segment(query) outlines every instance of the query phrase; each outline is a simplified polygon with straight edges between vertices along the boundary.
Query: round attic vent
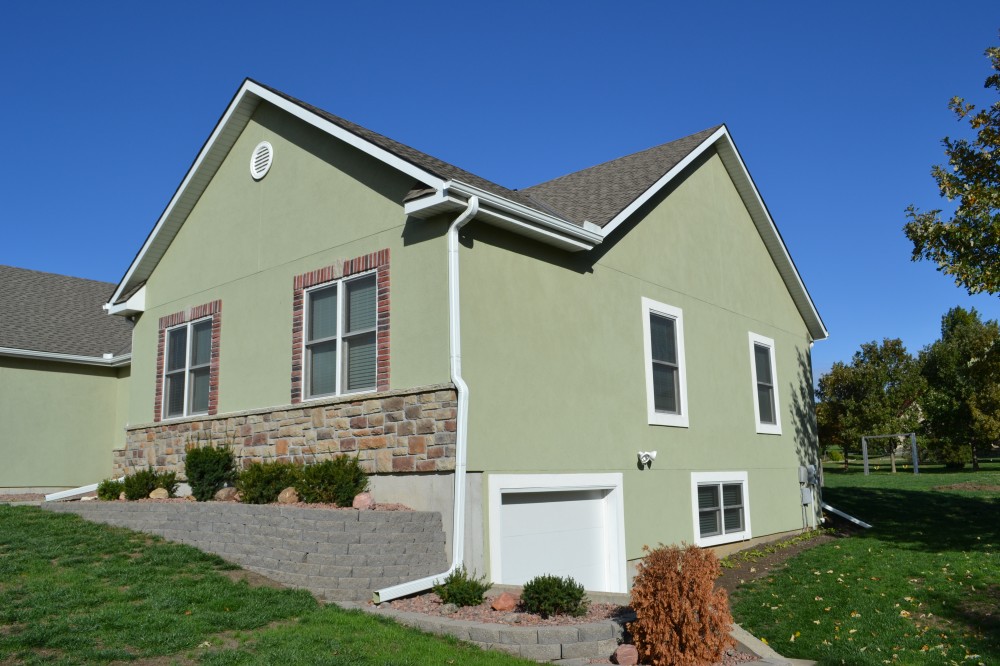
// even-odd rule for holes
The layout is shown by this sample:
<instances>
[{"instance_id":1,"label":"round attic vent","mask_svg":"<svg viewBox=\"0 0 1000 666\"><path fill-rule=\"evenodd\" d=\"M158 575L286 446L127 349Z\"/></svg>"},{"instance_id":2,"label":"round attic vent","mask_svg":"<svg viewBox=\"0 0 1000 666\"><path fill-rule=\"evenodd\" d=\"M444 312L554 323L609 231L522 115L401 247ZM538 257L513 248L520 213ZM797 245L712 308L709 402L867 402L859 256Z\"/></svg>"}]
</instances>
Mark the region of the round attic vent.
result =
<instances>
[{"instance_id":1,"label":"round attic vent","mask_svg":"<svg viewBox=\"0 0 1000 666\"><path fill-rule=\"evenodd\" d=\"M255 148L252 153L250 161L250 171L254 180L260 180L268 173L273 161L273 147L268 141L261 141Z\"/></svg>"}]
</instances>

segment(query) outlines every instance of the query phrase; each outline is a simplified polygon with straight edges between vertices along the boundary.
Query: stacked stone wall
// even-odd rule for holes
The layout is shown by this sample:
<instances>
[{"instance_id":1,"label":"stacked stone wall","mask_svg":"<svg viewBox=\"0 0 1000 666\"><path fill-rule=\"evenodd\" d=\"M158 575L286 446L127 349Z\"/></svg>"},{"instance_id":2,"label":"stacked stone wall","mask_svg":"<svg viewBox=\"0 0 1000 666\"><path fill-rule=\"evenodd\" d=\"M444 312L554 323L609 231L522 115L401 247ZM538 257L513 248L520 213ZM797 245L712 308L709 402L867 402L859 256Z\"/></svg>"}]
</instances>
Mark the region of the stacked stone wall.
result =
<instances>
[{"instance_id":1,"label":"stacked stone wall","mask_svg":"<svg viewBox=\"0 0 1000 666\"><path fill-rule=\"evenodd\" d=\"M375 590L442 572L448 567L440 512L396 512L247 505L217 502L51 502L42 507L55 512L75 513L88 520L154 534L210 552L286 585L307 589L317 596L330 601L367 601Z\"/></svg>"},{"instance_id":2,"label":"stacked stone wall","mask_svg":"<svg viewBox=\"0 0 1000 666\"><path fill-rule=\"evenodd\" d=\"M193 445L212 442L231 446L241 467L267 460L304 463L316 462L343 454L356 455L367 473L405 473L453 471L455 464L457 394L451 385L439 385L406 391L393 391L321 400L269 409L214 416L205 415L132 427L127 430L125 449L114 451L113 474L117 477L151 465L159 471L175 471L183 478L186 449Z\"/></svg>"}]
</instances>

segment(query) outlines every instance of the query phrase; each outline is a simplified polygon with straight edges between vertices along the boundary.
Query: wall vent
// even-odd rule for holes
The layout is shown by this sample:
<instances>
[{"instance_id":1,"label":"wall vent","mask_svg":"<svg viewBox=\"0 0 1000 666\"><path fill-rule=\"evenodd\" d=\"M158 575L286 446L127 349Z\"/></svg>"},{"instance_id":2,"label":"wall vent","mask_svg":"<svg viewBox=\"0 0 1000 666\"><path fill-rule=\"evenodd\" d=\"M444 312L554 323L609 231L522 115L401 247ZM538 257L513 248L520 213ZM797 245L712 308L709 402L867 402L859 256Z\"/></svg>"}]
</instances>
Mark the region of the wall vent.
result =
<instances>
[{"instance_id":1,"label":"wall vent","mask_svg":"<svg viewBox=\"0 0 1000 666\"><path fill-rule=\"evenodd\" d=\"M268 141L261 141L255 148L252 153L250 161L250 171L253 179L259 181L268 173L273 161L273 147Z\"/></svg>"}]
</instances>

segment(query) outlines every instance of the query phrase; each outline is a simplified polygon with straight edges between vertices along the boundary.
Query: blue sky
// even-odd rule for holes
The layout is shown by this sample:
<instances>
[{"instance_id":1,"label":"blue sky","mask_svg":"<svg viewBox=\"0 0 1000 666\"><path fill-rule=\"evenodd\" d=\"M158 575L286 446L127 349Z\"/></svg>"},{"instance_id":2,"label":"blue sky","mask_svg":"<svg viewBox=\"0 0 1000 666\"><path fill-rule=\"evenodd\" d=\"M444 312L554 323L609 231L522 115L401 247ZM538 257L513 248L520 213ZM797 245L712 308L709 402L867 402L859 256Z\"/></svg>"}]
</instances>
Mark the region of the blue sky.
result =
<instances>
[{"instance_id":1,"label":"blue sky","mask_svg":"<svg viewBox=\"0 0 1000 666\"><path fill-rule=\"evenodd\" d=\"M244 76L249 76L511 188L523 187L726 122L832 335L814 348L814 368L821 373L869 340L899 336L914 352L937 337L941 315L952 305L974 306L991 319L1000 317L1000 296L969 297L927 263L912 263L902 228L905 206L940 207L929 167L944 161L940 138L965 132L945 106L952 95L992 102L981 86L990 69L982 50L999 40L1000 4L993 2L691 3L535 2L472 3L46 2L7 4L2 11L5 39L0 41L0 73L6 89L0 109L4 158L0 164L0 263L117 283Z\"/></svg>"}]
</instances>

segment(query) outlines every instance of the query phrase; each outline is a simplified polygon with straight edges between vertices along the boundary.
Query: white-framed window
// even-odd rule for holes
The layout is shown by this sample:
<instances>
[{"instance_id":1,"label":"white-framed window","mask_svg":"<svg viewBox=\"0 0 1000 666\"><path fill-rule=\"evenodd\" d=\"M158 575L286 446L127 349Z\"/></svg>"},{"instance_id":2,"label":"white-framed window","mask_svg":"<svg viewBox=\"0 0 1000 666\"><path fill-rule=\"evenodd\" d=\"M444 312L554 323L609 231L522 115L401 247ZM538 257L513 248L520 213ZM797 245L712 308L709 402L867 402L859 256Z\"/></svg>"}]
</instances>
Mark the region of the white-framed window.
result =
<instances>
[{"instance_id":1,"label":"white-framed window","mask_svg":"<svg viewBox=\"0 0 1000 666\"><path fill-rule=\"evenodd\" d=\"M373 391L377 388L377 285L375 272L368 272L316 286L306 291L305 306L304 336L305 398Z\"/></svg>"},{"instance_id":2,"label":"white-framed window","mask_svg":"<svg viewBox=\"0 0 1000 666\"><path fill-rule=\"evenodd\" d=\"M731 472L695 472L691 474L694 535L696 544L705 547L750 539L752 535L750 521L750 503L747 471Z\"/></svg>"},{"instance_id":3,"label":"white-framed window","mask_svg":"<svg viewBox=\"0 0 1000 666\"><path fill-rule=\"evenodd\" d=\"M688 427L688 410L686 390L686 367L684 352L683 314L681 309L646 298L642 298L645 376L646 380L648 424L656 425Z\"/></svg>"},{"instance_id":4,"label":"white-framed window","mask_svg":"<svg viewBox=\"0 0 1000 666\"><path fill-rule=\"evenodd\" d=\"M775 357L775 344L773 339L749 332L749 344L756 432L766 434L781 434L781 425Z\"/></svg>"},{"instance_id":5,"label":"white-framed window","mask_svg":"<svg viewBox=\"0 0 1000 666\"><path fill-rule=\"evenodd\" d=\"M208 413L209 409L212 336L212 318L208 317L189 322L166 330L165 353L163 377L163 418L171 418Z\"/></svg>"}]
</instances>

